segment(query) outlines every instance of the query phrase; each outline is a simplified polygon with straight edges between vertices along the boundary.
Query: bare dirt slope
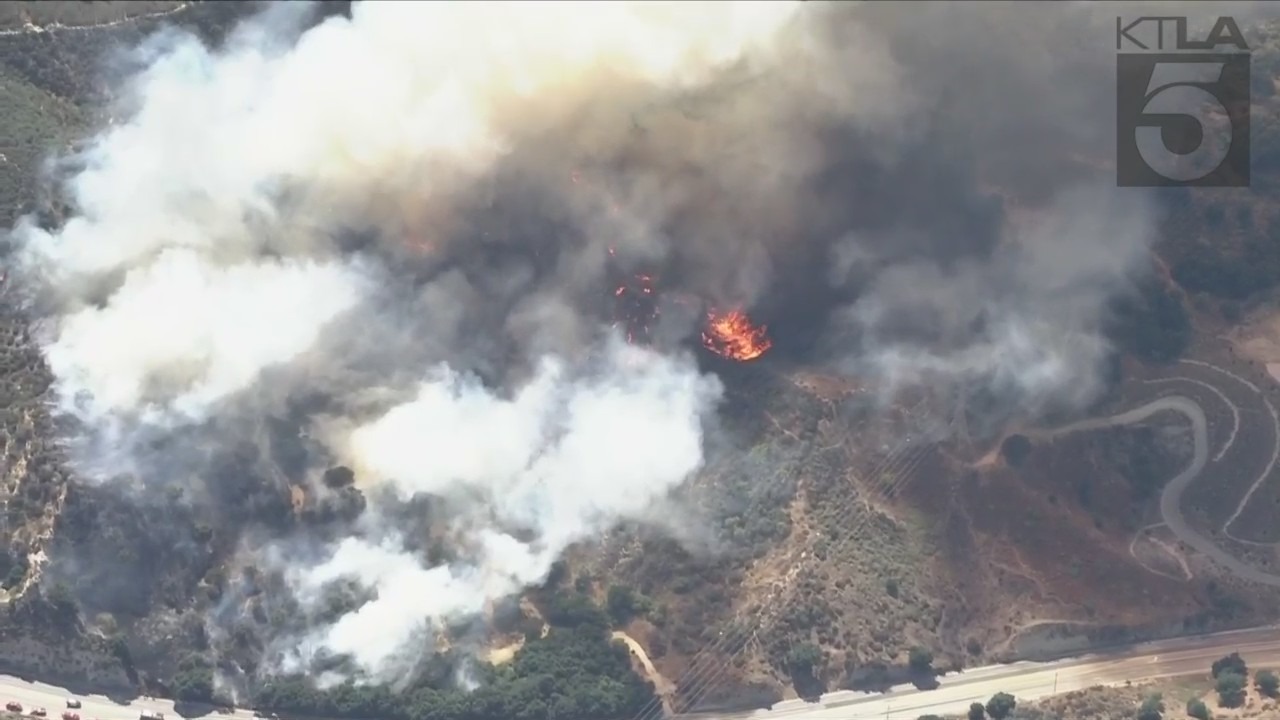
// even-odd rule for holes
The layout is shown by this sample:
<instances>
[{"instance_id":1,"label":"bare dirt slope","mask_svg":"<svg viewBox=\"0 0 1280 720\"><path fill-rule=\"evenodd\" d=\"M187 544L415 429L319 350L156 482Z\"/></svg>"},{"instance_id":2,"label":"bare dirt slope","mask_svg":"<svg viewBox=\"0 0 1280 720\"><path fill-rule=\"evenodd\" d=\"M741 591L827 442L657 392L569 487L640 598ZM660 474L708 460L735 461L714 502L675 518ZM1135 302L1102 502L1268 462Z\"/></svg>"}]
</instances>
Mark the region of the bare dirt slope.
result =
<instances>
[{"instance_id":1,"label":"bare dirt slope","mask_svg":"<svg viewBox=\"0 0 1280 720\"><path fill-rule=\"evenodd\" d=\"M697 558L657 541L627 536L628 548L609 555L610 567L583 561L580 571L602 583L626 583L651 596L656 606L638 640L646 645L659 672L708 704L732 691L713 689L692 661L703 646L723 653L715 682L730 688L736 682L792 685L787 660L798 646L809 644L822 648L821 681L825 686L875 686L905 664L911 646L933 648L939 665L1021 654L1054 653L1134 631L1159 633L1244 621L1266 611L1266 591L1237 587L1231 577L1161 533L1156 503L1161 486L1187 464L1189 428L1178 415L1160 415L1136 426L1074 435L1059 441L1034 443L1013 463L997 442L979 446L951 438L938 443L924 441L925 416L947 418L935 408L907 406L894 415L860 414L856 383L807 374L781 376L739 408L741 421L756 417L760 432L747 457L766 458L773 472L753 488L772 502L723 511L719 528L741 535L745 522L786 531L760 534L741 556ZM1216 392L1246 393L1237 387L1214 392L1230 378L1200 365L1177 364L1157 370L1134 367L1110 406L1128 406L1173 390L1196 394L1211 411L1216 447L1223 447L1231 431L1230 414ZM1265 435L1239 427L1226 463L1246 464L1271 448ZM721 488L729 469L713 467L700 482ZM746 625L754 629L749 642L736 642L734 633Z\"/></svg>"}]
</instances>

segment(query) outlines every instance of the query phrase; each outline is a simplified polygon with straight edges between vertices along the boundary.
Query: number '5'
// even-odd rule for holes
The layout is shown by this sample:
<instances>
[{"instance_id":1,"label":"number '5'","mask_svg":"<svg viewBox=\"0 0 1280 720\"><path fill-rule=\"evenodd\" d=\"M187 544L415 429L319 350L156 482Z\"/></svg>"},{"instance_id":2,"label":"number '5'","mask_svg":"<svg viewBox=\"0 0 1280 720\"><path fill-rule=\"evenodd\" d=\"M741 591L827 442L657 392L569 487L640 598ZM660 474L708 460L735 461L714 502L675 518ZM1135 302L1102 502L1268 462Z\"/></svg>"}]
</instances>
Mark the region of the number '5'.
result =
<instances>
[{"instance_id":1,"label":"number '5'","mask_svg":"<svg viewBox=\"0 0 1280 720\"><path fill-rule=\"evenodd\" d=\"M1209 143L1209 132L1199 110L1206 107L1226 117L1227 110L1216 96L1198 85L1211 85L1219 83L1225 64L1220 62L1177 62L1157 64L1153 69L1146 93L1147 102L1143 109L1143 116L1156 115L1170 115L1190 118L1196 122L1201 131L1200 145L1192 152L1184 155L1176 153L1168 148L1162 136L1162 126L1158 124L1139 125L1135 129L1137 149L1142 158L1152 170L1171 180L1186 182L1204 177L1217 169L1227 155L1230 143Z\"/></svg>"}]
</instances>

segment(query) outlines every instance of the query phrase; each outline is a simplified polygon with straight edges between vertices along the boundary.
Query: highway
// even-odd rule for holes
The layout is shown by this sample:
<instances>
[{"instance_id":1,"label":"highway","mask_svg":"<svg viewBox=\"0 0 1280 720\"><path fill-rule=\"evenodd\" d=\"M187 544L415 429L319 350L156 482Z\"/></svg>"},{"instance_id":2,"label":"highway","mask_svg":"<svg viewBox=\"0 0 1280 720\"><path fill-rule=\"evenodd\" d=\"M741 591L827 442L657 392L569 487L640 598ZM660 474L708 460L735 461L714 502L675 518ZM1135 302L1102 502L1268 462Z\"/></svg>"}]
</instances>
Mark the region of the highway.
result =
<instances>
[{"instance_id":1,"label":"highway","mask_svg":"<svg viewBox=\"0 0 1280 720\"><path fill-rule=\"evenodd\" d=\"M118 702L102 695L75 694L67 689L44 683L27 681L16 677L0 675L0 700L6 703L15 700L22 704L24 714L28 714L37 707L45 707L51 720L60 720L62 712L68 711L66 699L73 696L82 702L82 708L70 711L80 714L81 720L139 720L140 713L144 710L158 711L165 715L166 720L184 718L174 710L174 701L163 699L139 698L127 703ZM215 710L204 716L210 719L243 720L253 720L255 712L241 709L233 712L229 710Z\"/></svg>"},{"instance_id":2,"label":"highway","mask_svg":"<svg viewBox=\"0 0 1280 720\"><path fill-rule=\"evenodd\" d=\"M681 716L703 720L737 720L747 718L799 720L914 720L923 714L963 714L972 702L984 702L997 692L1008 692L1026 701L1100 685L1147 681L1206 672L1213 661L1236 650L1252 665L1280 668L1280 627L1271 627L1162 641L1133 646L1123 653L1086 655L1048 663L1019 663L981 668L940 679L940 687L925 692L906 685L884 694L869 695L848 691L827 693L816 704L794 699L776 704L771 710L731 714L700 714ZM1193 457L1185 468L1165 484L1160 499L1160 511L1164 522L1177 538L1239 577L1264 585L1280 586L1280 576L1262 571L1239 560L1187 523L1181 511L1181 496L1210 461L1206 414L1197 402L1185 395L1165 396L1113 416L1088 419L1051 430L1029 433L1041 437L1060 437L1071 433L1139 423L1162 411L1174 411L1190 419L1193 437ZM1219 460L1234 441L1239 422L1237 410L1231 434L1214 461Z\"/></svg>"},{"instance_id":3,"label":"highway","mask_svg":"<svg viewBox=\"0 0 1280 720\"><path fill-rule=\"evenodd\" d=\"M794 699L778 703L771 710L742 713L701 713L679 717L702 720L914 720L923 714L963 714L972 702L984 702L997 692L1009 692L1024 702L1099 685L1111 685L1206 673L1215 659L1239 651L1251 666L1280 668L1280 627L1270 627L1144 643L1119 652L1091 654L1047 663L1024 662L973 669L939 679L940 686L929 691L903 685L880 695L841 691L825 694L816 704ZM1280 586L1280 577L1242 563L1184 520L1180 507L1181 496L1209 462L1210 451L1205 413L1196 401L1183 395L1165 396L1113 416L1090 419L1032 435L1050 437L1140 422L1161 411L1174 411L1190 419L1194 438L1192 462L1165 485L1159 502L1163 520L1179 539L1212 559L1237 576L1266 585ZM123 704L100 695L80 695L82 720L138 720L141 710L160 711L173 720L183 719L170 700L142 698ZM0 698L21 702L27 712L36 707L45 707L56 720L66 708L67 689L0 675ZM253 720L255 714L250 710L214 711L208 717Z\"/></svg>"},{"instance_id":4,"label":"highway","mask_svg":"<svg viewBox=\"0 0 1280 720\"><path fill-rule=\"evenodd\" d=\"M916 720L920 715L964 713L972 702L986 702L995 692L1010 692L1023 702L1098 685L1112 685L1207 673L1213 661L1232 652L1240 652L1251 667L1280 668L1280 625L1145 643L1109 653L1097 653L1046 663L1023 662L979 668L940 678L938 689L922 690L902 685L880 695L841 691L825 694L817 704L794 699L776 704L772 710L743 713L682 715L686 720ZM141 710L162 711L168 720L187 717L176 712L173 701L143 698L124 704L100 695L76 695L61 687L0 675L0 700L20 702L28 714L34 707L44 707L55 720L66 710L66 698L77 697L84 705L77 711L83 720L138 720ZM254 720L252 710L214 711L206 717L242 720Z\"/></svg>"},{"instance_id":5,"label":"highway","mask_svg":"<svg viewBox=\"0 0 1280 720\"><path fill-rule=\"evenodd\" d=\"M965 712L972 702L984 702L997 692L1008 692L1025 701L1100 685L1145 681L1207 672L1214 659L1238 650L1252 666L1280 668L1280 626L1144 643L1115 653L1085 655L1048 663L1025 662L973 669L940 679L940 687L922 691L910 686L897 687L882 695L844 691L828 693L815 704L796 699L777 703L772 710L743 713L682 715L700 720L876 720L914 720L924 714L955 714ZM1161 411L1175 411L1191 419L1194 449L1192 462L1165 486L1159 506L1165 522L1182 541L1209 556L1236 575L1267 585L1280 585L1280 578L1244 564L1188 525L1179 510L1182 492L1201 473L1210 456L1204 411L1195 401L1184 396L1166 396L1114 416L1092 419L1035 434L1053 436L1139 422ZM183 719L170 700L141 698L125 704L100 695L80 695L82 720L138 720L141 710L158 711L175 720ZM56 720L66 708L67 689L0 675L0 698L22 702L25 711L44 706ZM254 720L252 710L214 711L209 717L231 720Z\"/></svg>"},{"instance_id":6,"label":"highway","mask_svg":"<svg viewBox=\"0 0 1280 720\"><path fill-rule=\"evenodd\" d=\"M771 709L746 713L682 715L678 717L693 720L914 720L923 714L963 714L972 702L985 702L997 692L1008 692L1024 702L1099 685L1120 685L1197 674L1207 674L1213 661L1232 652L1240 652L1251 668L1280 668L1280 627L1275 626L1145 643L1113 653L1099 653L1046 663L1024 662L972 669L939 679L941 686L932 690L918 690L910 686L899 686L884 694L867 694L850 691L828 693L815 703L793 700L780 702Z\"/></svg>"}]
</instances>

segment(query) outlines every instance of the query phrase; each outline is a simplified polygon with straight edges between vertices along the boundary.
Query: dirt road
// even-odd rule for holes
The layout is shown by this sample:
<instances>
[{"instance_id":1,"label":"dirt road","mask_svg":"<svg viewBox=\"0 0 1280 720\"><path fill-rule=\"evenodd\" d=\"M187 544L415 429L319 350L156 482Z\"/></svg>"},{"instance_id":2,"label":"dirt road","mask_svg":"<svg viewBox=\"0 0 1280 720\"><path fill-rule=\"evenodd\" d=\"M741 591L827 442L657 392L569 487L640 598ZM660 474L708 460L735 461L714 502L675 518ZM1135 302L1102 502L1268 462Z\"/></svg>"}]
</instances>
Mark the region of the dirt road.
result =
<instances>
[{"instance_id":1,"label":"dirt road","mask_svg":"<svg viewBox=\"0 0 1280 720\"><path fill-rule=\"evenodd\" d=\"M667 700L674 692L674 686L658 671L643 647L639 642L624 632L614 631L611 635L612 639L623 642L640 662L644 670L646 679L653 683L656 691L663 700L664 709L670 712L670 706Z\"/></svg>"},{"instance_id":2,"label":"dirt road","mask_svg":"<svg viewBox=\"0 0 1280 720\"><path fill-rule=\"evenodd\" d=\"M1206 416L1199 404L1188 397L1175 395L1159 398L1141 406L1109 417L1089 419L1058 428L1038 435L1056 437L1076 432L1138 423L1161 411L1174 411L1187 417L1192 424L1194 456L1188 466L1165 485L1160 496L1160 511L1164 522L1178 539L1237 576L1250 581L1280 588L1280 575L1264 572L1241 561L1187 523L1181 511L1181 499L1184 492L1203 470L1209 457L1209 447Z\"/></svg>"}]
</instances>

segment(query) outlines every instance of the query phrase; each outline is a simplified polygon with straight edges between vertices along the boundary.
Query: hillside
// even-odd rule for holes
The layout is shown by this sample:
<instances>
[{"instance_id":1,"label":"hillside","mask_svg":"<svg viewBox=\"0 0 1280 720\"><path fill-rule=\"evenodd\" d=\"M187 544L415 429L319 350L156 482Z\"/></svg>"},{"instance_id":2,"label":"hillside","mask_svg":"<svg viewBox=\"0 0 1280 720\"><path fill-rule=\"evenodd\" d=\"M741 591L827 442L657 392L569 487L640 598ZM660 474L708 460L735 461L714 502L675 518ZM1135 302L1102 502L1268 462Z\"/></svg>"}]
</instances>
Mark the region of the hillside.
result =
<instances>
[{"instance_id":1,"label":"hillside","mask_svg":"<svg viewBox=\"0 0 1280 720\"><path fill-rule=\"evenodd\" d=\"M1135 423L1054 434L1085 416L1112 416L1173 395L1192 399L1207 416L1212 482L1192 482L1181 504L1187 525L1261 572L1280 573L1274 466L1280 445L1280 304L1280 94L1261 81L1255 89L1254 187L1247 192L1204 190L1162 192L1160 237L1135 292L1112 303L1105 334L1114 347L1105 394L1085 411L1031 419L1001 410L1006 400L987 388L925 386L886 403L863 377L784 354L788 328L774 326L780 349L751 363L734 363L700 350L699 369L724 385L717 428L703 467L657 510L663 523L620 522L607 534L579 542L525 595L489 604L482 618L458 615L407 684L314 686L313 678L348 676L351 660L321 653L317 670L279 659L281 637L305 634L361 608L369 588L327 585L310 606L291 596L287 569L245 562L242 548L286 539L305 558L363 521L412 527L409 547L441 568L469 552L446 521L458 510L445 499L423 497L369 521L383 488L369 486L361 468L329 463L318 474L292 416L332 411L323 398L304 397L265 418L232 419L244 443L214 457L204 485L180 476L83 482L69 469L63 438L75 432L53 412L52 375L19 302L0 275L0 479L5 521L0 527L0 670L71 681L125 693L152 692L191 701L245 704L320 717L476 720L653 717L659 704L669 710L757 707L838 688L873 690L978 663L1067 653L1090 643L1272 621L1280 590L1245 580L1182 543L1160 512L1161 489L1191 461L1193 425L1176 412L1158 413ZM114 84L102 68L109 49L135 45L167 22L186 27L216 46L250 6L230 3L67 3L6 4L0 24L0 220L7 229L29 213L51 228L66 220L68 208L51 198L41 170L44 159L107 123ZM1119 698L1070 697L1043 705L1041 717L1092 717L1080 707L1127 706L1139 700L1137 688ZM1260 27L1254 74L1280 79L1280 29ZM1042 210L1014 188L1000 187L1018 212ZM348 11L345 3L326 3L310 23Z\"/></svg>"}]
</instances>

